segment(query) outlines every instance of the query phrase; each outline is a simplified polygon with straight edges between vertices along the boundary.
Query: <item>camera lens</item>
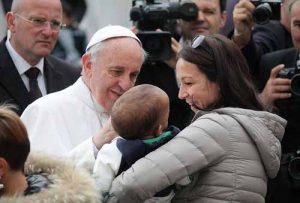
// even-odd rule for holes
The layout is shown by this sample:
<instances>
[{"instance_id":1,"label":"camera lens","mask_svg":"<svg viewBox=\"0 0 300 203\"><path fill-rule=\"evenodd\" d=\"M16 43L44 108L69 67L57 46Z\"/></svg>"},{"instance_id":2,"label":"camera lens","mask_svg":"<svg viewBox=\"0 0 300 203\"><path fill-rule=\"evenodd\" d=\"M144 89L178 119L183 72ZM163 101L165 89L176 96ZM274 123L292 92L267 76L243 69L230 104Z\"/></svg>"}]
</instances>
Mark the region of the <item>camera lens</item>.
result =
<instances>
[{"instance_id":1,"label":"camera lens","mask_svg":"<svg viewBox=\"0 0 300 203\"><path fill-rule=\"evenodd\" d=\"M300 96L300 73L296 74L291 78L291 91L294 95L299 96Z\"/></svg>"},{"instance_id":2,"label":"camera lens","mask_svg":"<svg viewBox=\"0 0 300 203\"><path fill-rule=\"evenodd\" d=\"M294 157L296 158L292 158L288 166L289 175L294 179L299 180L300 180L300 157Z\"/></svg>"},{"instance_id":3,"label":"camera lens","mask_svg":"<svg viewBox=\"0 0 300 203\"><path fill-rule=\"evenodd\" d=\"M255 9L253 13L253 18L256 23L260 24L264 24L268 22L272 15L272 10L271 6L267 3L263 3L263 4L258 5Z\"/></svg>"}]
</instances>

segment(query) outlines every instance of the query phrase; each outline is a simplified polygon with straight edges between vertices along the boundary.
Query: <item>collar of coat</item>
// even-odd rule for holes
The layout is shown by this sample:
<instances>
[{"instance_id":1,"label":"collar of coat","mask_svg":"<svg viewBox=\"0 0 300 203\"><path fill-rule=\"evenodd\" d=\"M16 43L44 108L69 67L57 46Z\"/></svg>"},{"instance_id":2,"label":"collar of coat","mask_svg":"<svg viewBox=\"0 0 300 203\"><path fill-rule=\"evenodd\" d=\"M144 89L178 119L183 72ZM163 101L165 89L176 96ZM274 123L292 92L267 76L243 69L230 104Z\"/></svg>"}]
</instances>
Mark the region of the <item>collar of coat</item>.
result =
<instances>
[{"instance_id":1,"label":"collar of coat","mask_svg":"<svg viewBox=\"0 0 300 203\"><path fill-rule=\"evenodd\" d=\"M84 169L75 167L68 161L66 159L43 155L34 153L36 154L30 154L25 165L25 175L39 174L43 174L47 176L51 182L47 188L43 188L40 192L32 194L33 195L23 196L23 195L11 197L4 197L0 198L0 203L32 203L43 202L47 203L49 202L53 203L60 202L72 202L81 203L86 202L93 203L97 203L99 199L94 181L89 173Z\"/></svg>"}]
</instances>

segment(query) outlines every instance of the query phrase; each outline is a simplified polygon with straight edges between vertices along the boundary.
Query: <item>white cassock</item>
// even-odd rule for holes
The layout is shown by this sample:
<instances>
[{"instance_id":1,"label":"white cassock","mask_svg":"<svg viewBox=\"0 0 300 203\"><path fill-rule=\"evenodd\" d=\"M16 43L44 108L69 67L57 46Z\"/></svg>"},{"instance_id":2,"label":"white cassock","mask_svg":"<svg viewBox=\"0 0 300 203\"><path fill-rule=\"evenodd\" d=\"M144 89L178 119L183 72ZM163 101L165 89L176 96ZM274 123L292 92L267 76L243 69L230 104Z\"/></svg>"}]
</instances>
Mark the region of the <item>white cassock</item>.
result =
<instances>
[{"instance_id":1,"label":"white cassock","mask_svg":"<svg viewBox=\"0 0 300 203\"><path fill-rule=\"evenodd\" d=\"M26 108L21 117L28 131L30 141L32 150L38 150L57 155L62 155L68 153L75 147L82 143L87 153L89 157L93 157L93 151L92 136L99 132L103 125L108 119L108 114L98 105L94 101L88 88L80 77L73 85L61 91L47 95L35 101ZM77 149L77 155L80 155L81 151L79 146L79 152Z\"/></svg>"}]
</instances>

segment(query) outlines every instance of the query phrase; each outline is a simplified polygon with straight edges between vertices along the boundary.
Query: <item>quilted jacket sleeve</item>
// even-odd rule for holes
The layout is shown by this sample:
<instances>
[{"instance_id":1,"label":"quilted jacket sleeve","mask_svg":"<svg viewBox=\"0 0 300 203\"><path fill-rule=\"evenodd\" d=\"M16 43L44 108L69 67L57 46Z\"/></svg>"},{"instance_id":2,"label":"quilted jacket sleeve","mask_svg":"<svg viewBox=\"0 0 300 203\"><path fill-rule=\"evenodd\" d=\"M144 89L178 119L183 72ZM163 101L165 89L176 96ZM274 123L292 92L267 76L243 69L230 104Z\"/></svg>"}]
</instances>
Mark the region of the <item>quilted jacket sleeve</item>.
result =
<instances>
[{"instance_id":1,"label":"quilted jacket sleeve","mask_svg":"<svg viewBox=\"0 0 300 203\"><path fill-rule=\"evenodd\" d=\"M210 135L215 135L221 132L226 136L227 131L223 127L208 119L202 119L196 121L181 132L174 138L166 144L135 163L131 168L124 172L115 179L112 185L108 202L141 202L153 196L156 192L160 191L168 186L173 184L184 177L192 174L200 170L208 167L222 160L224 156L225 152L221 145L219 139L217 142L214 136Z\"/></svg>"}]
</instances>

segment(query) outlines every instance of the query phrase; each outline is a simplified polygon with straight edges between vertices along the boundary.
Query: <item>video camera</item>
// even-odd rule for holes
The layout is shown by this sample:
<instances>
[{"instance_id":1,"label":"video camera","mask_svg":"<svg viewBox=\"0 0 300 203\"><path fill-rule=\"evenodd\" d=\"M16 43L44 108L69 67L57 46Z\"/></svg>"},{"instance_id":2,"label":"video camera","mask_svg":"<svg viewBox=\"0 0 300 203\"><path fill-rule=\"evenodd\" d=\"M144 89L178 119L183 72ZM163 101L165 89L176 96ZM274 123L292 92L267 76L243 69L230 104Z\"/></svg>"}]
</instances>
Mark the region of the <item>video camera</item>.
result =
<instances>
[{"instance_id":1,"label":"video camera","mask_svg":"<svg viewBox=\"0 0 300 203\"><path fill-rule=\"evenodd\" d=\"M256 7L252 15L253 15L254 22L255 22L258 24L264 24L268 22L269 22L270 19L276 20L280 20L280 12L281 0L251 0L251 1L255 6Z\"/></svg>"},{"instance_id":2,"label":"video camera","mask_svg":"<svg viewBox=\"0 0 300 203\"><path fill-rule=\"evenodd\" d=\"M180 2L176 2L149 0L133 0L133 6L130 11L130 19L135 22L137 22L137 27L139 31L137 35L141 41L145 50L149 55L148 60L153 61L161 61L169 59L171 56L172 51L171 48L171 37L172 35L170 31L171 30L172 20L177 19L182 19L186 21L191 21L197 18L198 14L198 9L196 5L192 2L188 1ZM169 31L156 31L157 29L167 30Z\"/></svg>"},{"instance_id":3,"label":"video camera","mask_svg":"<svg viewBox=\"0 0 300 203\"><path fill-rule=\"evenodd\" d=\"M297 60L297 62L296 67L287 67L283 69L278 73L278 77L291 79L291 91L294 97L295 96L300 97L300 60Z\"/></svg>"}]
</instances>

